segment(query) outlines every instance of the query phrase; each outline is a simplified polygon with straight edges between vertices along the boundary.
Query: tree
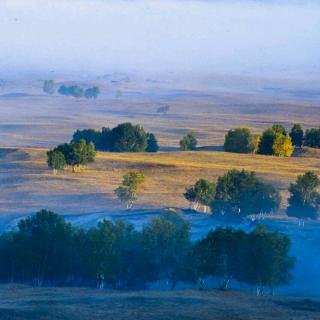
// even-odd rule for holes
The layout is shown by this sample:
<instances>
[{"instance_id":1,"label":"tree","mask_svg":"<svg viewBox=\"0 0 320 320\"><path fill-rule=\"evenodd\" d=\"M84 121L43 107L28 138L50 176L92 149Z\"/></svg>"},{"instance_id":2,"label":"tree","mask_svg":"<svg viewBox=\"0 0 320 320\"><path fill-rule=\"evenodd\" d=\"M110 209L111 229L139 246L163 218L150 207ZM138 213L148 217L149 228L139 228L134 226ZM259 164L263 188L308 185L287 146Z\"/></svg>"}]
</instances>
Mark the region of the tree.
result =
<instances>
[{"instance_id":1,"label":"tree","mask_svg":"<svg viewBox=\"0 0 320 320\"><path fill-rule=\"evenodd\" d=\"M320 179L315 173L311 172L307 172L303 175L299 175L295 183L290 185L289 190L290 194L291 194L288 200L288 204L287 212L288 216L296 217L301 220L310 219L317 219L319 215L320 209L320 194L318 191L320 184Z\"/></svg>"},{"instance_id":2,"label":"tree","mask_svg":"<svg viewBox=\"0 0 320 320\"><path fill-rule=\"evenodd\" d=\"M246 261L247 235L243 230L235 230L231 228L226 228L220 227L215 230L208 233L206 237L196 242L192 251L192 268L197 278L204 278L210 276L220 279L220 288L224 290L228 289L230 280L234 279L240 281L243 279L244 268Z\"/></svg>"},{"instance_id":3,"label":"tree","mask_svg":"<svg viewBox=\"0 0 320 320\"><path fill-rule=\"evenodd\" d=\"M133 171L129 171L128 173L123 176L123 179L121 185L114 191L118 198L121 202L126 203L127 209L132 208L134 201L136 201L139 190L141 186L144 182L145 180L145 176L144 174Z\"/></svg>"},{"instance_id":4,"label":"tree","mask_svg":"<svg viewBox=\"0 0 320 320\"><path fill-rule=\"evenodd\" d=\"M285 235L275 232L268 231L264 226L260 225L248 235L248 245L244 255L245 266L243 276L243 280L248 283L257 286L257 295L262 295L264 286L269 287L273 293L274 287L289 283L291 276L291 271L294 267L295 259L289 255L291 244L290 239Z\"/></svg>"},{"instance_id":5,"label":"tree","mask_svg":"<svg viewBox=\"0 0 320 320\"><path fill-rule=\"evenodd\" d=\"M145 266L145 273L150 281L163 280L167 280L171 282L171 288L173 289L176 285L177 281L183 280L187 277L185 269L186 267L186 259L191 248L190 233L190 224L186 222L175 212L168 212L150 220L148 224L143 227L142 234L142 245L143 251L142 256Z\"/></svg>"},{"instance_id":6,"label":"tree","mask_svg":"<svg viewBox=\"0 0 320 320\"><path fill-rule=\"evenodd\" d=\"M53 94L54 92L54 87L55 85L53 80L45 80L43 84L43 92L47 93L48 94Z\"/></svg>"},{"instance_id":7,"label":"tree","mask_svg":"<svg viewBox=\"0 0 320 320\"><path fill-rule=\"evenodd\" d=\"M198 142L196 136L194 132L190 132L180 140L180 146L183 151L192 150L196 150L196 147Z\"/></svg>"},{"instance_id":8,"label":"tree","mask_svg":"<svg viewBox=\"0 0 320 320\"><path fill-rule=\"evenodd\" d=\"M254 172L239 171L234 169L229 171L225 174L218 178L215 197L211 205L211 209L214 214L218 214L234 220L239 220L251 214L269 213L278 210L280 203L280 193L271 185L266 183L257 177Z\"/></svg>"},{"instance_id":9,"label":"tree","mask_svg":"<svg viewBox=\"0 0 320 320\"><path fill-rule=\"evenodd\" d=\"M56 280L65 278L69 271L70 251L72 232L71 225L65 222L63 217L50 211L42 210L32 216L22 220L18 224L18 229L17 240L20 245L18 253L24 264L24 268L23 273L27 276L31 276L35 285L42 285L45 280Z\"/></svg>"},{"instance_id":10,"label":"tree","mask_svg":"<svg viewBox=\"0 0 320 320\"><path fill-rule=\"evenodd\" d=\"M320 128L312 128L308 130L306 130L306 132L304 140L304 144L309 147L316 148L320 148Z\"/></svg>"},{"instance_id":11,"label":"tree","mask_svg":"<svg viewBox=\"0 0 320 320\"><path fill-rule=\"evenodd\" d=\"M196 211L199 205L199 204L203 206L204 206L204 212L207 212L207 209L210 205L213 200L215 195L216 187L215 183L204 179L199 179L195 184L195 185L190 187L186 189L184 196L187 200L193 203L194 201L194 208Z\"/></svg>"},{"instance_id":12,"label":"tree","mask_svg":"<svg viewBox=\"0 0 320 320\"><path fill-rule=\"evenodd\" d=\"M142 127L138 125L134 125L130 123L123 123L112 129L110 133L110 147L111 151L116 152L144 152L147 147L147 134Z\"/></svg>"},{"instance_id":13,"label":"tree","mask_svg":"<svg viewBox=\"0 0 320 320\"><path fill-rule=\"evenodd\" d=\"M226 136L225 137L224 149L228 152L245 153L252 153L256 151L257 147L257 141L259 138L259 136L253 135L250 130L249 128L238 128L230 130L229 130Z\"/></svg>"},{"instance_id":14,"label":"tree","mask_svg":"<svg viewBox=\"0 0 320 320\"><path fill-rule=\"evenodd\" d=\"M99 87L95 86L90 88L89 88L84 91L84 94L85 98L90 99L96 99L98 96L100 92L100 91Z\"/></svg>"},{"instance_id":15,"label":"tree","mask_svg":"<svg viewBox=\"0 0 320 320\"><path fill-rule=\"evenodd\" d=\"M84 166L94 162L96 154L94 144L91 142L87 143L85 140L81 139L81 140L73 142L60 145L52 151L58 151L63 154L65 158L66 164L72 166L74 173L78 169L80 169L80 166Z\"/></svg>"},{"instance_id":16,"label":"tree","mask_svg":"<svg viewBox=\"0 0 320 320\"><path fill-rule=\"evenodd\" d=\"M275 132L285 136L286 134L287 136L286 130L283 125L277 124L276 124L272 126L272 128Z\"/></svg>"},{"instance_id":17,"label":"tree","mask_svg":"<svg viewBox=\"0 0 320 320\"><path fill-rule=\"evenodd\" d=\"M84 93L84 90L80 87L75 85L71 86L65 86L63 85L59 87L58 92L59 94L67 96L71 96L77 98L83 97Z\"/></svg>"},{"instance_id":18,"label":"tree","mask_svg":"<svg viewBox=\"0 0 320 320\"><path fill-rule=\"evenodd\" d=\"M159 146L156 138L154 134L150 133L147 133L147 145L146 152L157 152L159 150Z\"/></svg>"},{"instance_id":19,"label":"tree","mask_svg":"<svg viewBox=\"0 0 320 320\"><path fill-rule=\"evenodd\" d=\"M49 167L53 170L53 174L56 174L58 170L62 170L64 169L66 165L66 161L64 155L59 151L57 151L51 150L47 152L47 163Z\"/></svg>"},{"instance_id":20,"label":"tree","mask_svg":"<svg viewBox=\"0 0 320 320\"><path fill-rule=\"evenodd\" d=\"M274 129L270 128L263 132L259 146L258 151L259 154L268 155L272 155L273 153L273 145L276 138L276 132Z\"/></svg>"},{"instance_id":21,"label":"tree","mask_svg":"<svg viewBox=\"0 0 320 320\"><path fill-rule=\"evenodd\" d=\"M162 113L163 115L167 114L168 110L169 112L170 106L168 105L164 105L166 106L162 106L157 108L157 113Z\"/></svg>"},{"instance_id":22,"label":"tree","mask_svg":"<svg viewBox=\"0 0 320 320\"><path fill-rule=\"evenodd\" d=\"M281 157L290 157L294 150L294 148L292 145L290 136L277 133L272 148L274 156L275 155Z\"/></svg>"},{"instance_id":23,"label":"tree","mask_svg":"<svg viewBox=\"0 0 320 320\"><path fill-rule=\"evenodd\" d=\"M304 133L302 128L300 124L294 124L291 130L290 135L292 142L293 146L300 147L301 147L303 143L303 139Z\"/></svg>"}]
</instances>

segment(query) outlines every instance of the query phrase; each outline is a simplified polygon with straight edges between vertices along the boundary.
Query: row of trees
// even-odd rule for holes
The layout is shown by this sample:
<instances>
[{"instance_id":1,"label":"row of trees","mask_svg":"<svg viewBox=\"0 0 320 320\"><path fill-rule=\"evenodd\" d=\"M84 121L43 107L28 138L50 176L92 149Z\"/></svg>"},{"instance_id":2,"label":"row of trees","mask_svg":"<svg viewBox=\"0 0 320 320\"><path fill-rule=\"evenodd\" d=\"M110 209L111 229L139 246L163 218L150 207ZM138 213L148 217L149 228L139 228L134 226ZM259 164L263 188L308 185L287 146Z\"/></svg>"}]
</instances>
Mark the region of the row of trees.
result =
<instances>
[{"instance_id":1,"label":"row of trees","mask_svg":"<svg viewBox=\"0 0 320 320\"><path fill-rule=\"evenodd\" d=\"M103 128L100 130L89 129L81 130L77 130L73 135L73 141L78 141L83 139L88 142L93 142L97 150L116 152L157 152L159 148L157 140L154 134L146 132L142 126L138 125L134 125L131 123L123 123L111 129L107 128Z\"/></svg>"},{"instance_id":2,"label":"row of trees","mask_svg":"<svg viewBox=\"0 0 320 320\"><path fill-rule=\"evenodd\" d=\"M262 133L262 135L254 135L249 128L238 128L229 130L225 138L224 148L226 152L247 153L257 153L267 155L272 155L290 157L294 151L294 147L309 146L309 147L320 148L320 129L312 128L304 132L300 124L294 124L289 134L287 133L285 128L281 125L276 124Z\"/></svg>"},{"instance_id":3,"label":"row of trees","mask_svg":"<svg viewBox=\"0 0 320 320\"><path fill-rule=\"evenodd\" d=\"M54 174L56 174L58 170L64 170L67 165L72 167L73 172L80 170L81 166L84 166L94 162L96 154L95 147L92 142L87 143L84 139L77 141L73 141L70 143L66 143L59 145L52 150L47 152L47 162L48 166L52 169Z\"/></svg>"},{"instance_id":4,"label":"row of trees","mask_svg":"<svg viewBox=\"0 0 320 320\"><path fill-rule=\"evenodd\" d=\"M252 214L262 214L274 212L278 210L280 205L281 199L280 193L270 184L257 177L254 172L250 172L234 170L230 170L224 175L219 177L216 183L203 179L198 180L194 185L187 188L184 194L185 199L189 201L193 209L197 210L199 206L203 206L206 213L210 208L212 213L219 217L232 221L238 221ZM303 220L308 219L318 219L320 212L320 194L319 190L320 184L320 179L314 172L306 172L304 175L298 176L296 182L291 184L289 188L290 196L288 200L287 215Z\"/></svg>"},{"instance_id":5,"label":"row of trees","mask_svg":"<svg viewBox=\"0 0 320 320\"><path fill-rule=\"evenodd\" d=\"M85 89L81 87L76 85L68 86L63 85L58 88L58 93L62 95L71 96L77 98L84 97L88 99L96 99L100 93L100 89L96 86ZM43 83L43 91L48 94L52 94L55 92L55 88L56 86L53 80L45 80Z\"/></svg>"},{"instance_id":6,"label":"row of trees","mask_svg":"<svg viewBox=\"0 0 320 320\"><path fill-rule=\"evenodd\" d=\"M289 282L295 258L289 256L290 241L285 235L272 232L260 226L250 233L230 228L219 228L208 233L206 237L192 244L190 237L190 225L174 212L167 212L148 221L139 232L130 224L119 221L114 223L104 220L95 227L89 229L77 228L66 222L63 217L52 212L42 210L34 215L20 221L16 231L4 233L0 236L0 261L6 262L0 264L0 281L18 281L40 285L45 284L94 285L98 275L103 279L108 287L117 288L142 288L150 281L166 280L173 289L178 281L193 282L200 281L203 285L205 277L212 276L219 279L222 289L227 289L230 279L260 288L266 286L272 288Z\"/></svg>"}]
</instances>

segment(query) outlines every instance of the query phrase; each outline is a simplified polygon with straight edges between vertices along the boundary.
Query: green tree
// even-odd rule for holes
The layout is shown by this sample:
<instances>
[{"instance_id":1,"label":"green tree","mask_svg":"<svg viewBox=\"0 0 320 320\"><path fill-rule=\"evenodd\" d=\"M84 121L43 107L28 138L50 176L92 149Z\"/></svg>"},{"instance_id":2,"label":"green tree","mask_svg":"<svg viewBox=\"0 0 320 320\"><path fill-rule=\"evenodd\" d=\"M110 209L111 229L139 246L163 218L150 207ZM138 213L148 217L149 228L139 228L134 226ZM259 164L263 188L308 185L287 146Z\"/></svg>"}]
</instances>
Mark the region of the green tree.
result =
<instances>
[{"instance_id":1,"label":"green tree","mask_svg":"<svg viewBox=\"0 0 320 320\"><path fill-rule=\"evenodd\" d=\"M289 255L291 244L290 239L285 235L275 232L268 231L265 227L260 225L248 235L248 245L244 255L245 259L245 271L243 274L243 281L248 283L257 287L257 295L263 295L263 287L269 287L272 291L276 286L288 284L291 278L291 271L294 267L295 259Z\"/></svg>"},{"instance_id":2,"label":"green tree","mask_svg":"<svg viewBox=\"0 0 320 320\"><path fill-rule=\"evenodd\" d=\"M296 217L300 220L304 221L306 219L317 219L319 215L320 209L320 194L318 190L320 186L320 179L315 173L311 172L307 172L303 175L299 175L295 183L291 184L289 188L290 196L288 200L288 205L287 212L288 216Z\"/></svg>"},{"instance_id":3,"label":"green tree","mask_svg":"<svg viewBox=\"0 0 320 320\"><path fill-rule=\"evenodd\" d=\"M218 178L215 197L211 205L211 209L214 214L218 214L230 219L239 220L251 214L269 213L278 210L280 203L280 193L271 185L266 183L257 177L254 172L239 171L234 169L229 171L225 174Z\"/></svg>"},{"instance_id":4,"label":"green tree","mask_svg":"<svg viewBox=\"0 0 320 320\"><path fill-rule=\"evenodd\" d=\"M53 170L53 174L56 174L58 170L62 170L64 169L66 165L66 161L64 155L59 151L58 151L51 150L47 152L47 161L48 167L49 167Z\"/></svg>"},{"instance_id":5,"label":"green tree","mask_svg":"<svg viewBox=\"0 0 320 320\"><path fill-rule=\"evenodd\" d=\"M309 147L316 148L320 148L320 128L312 128L308 130L306 130L306 132L304 140L304 144Z\"/></svg>"},{"instance_id":6,"label":"green tree","mask_svg":"<svg viewBox=\"0 0 320 320\"><path fill-rule=\"evenodd\" d=\"M277 135L275 130L271 128L269 128L263 132L259 146L258 151L259 154L268 155L272 155L273 153L273 147L276 136Z\"/></svg>"},{"instance_id":7,"label":"green tree","mask_svg":"<svg viewBox=\"0 0 320 320\"><path fill-rule=\"evenodd\" d=\"M162 280L166 280L170 281L172 290L176 285L177 281L183 280L187 277L185 268L188 254L191 248L190 233L190 224L186 222L175 212L168 212L152 219L143 227L142 234L142 245L143 251L142 256L145 266L145 273L150 281Z\"/></svg>"},{"instance_id":8,"label":"green tree","mask_svg":"<svg viewBox=\"0 0 320 320\"><path fill-rule=\"evenodd\" d=\"M59 87L58 92L59 94L67 96L71 96L77 98L83 97L84 93L84 92L83 88L80 87L75 85L71 86L67 86L63 85Z\"/></svg>"},{"instance_id":9,"label":"green tree","mask_svg":"<svg viewBox=\"0 0 320 320\"><path fill-rule=\"evenodd\" d=\"M196 150L196 147L198 142L196 136L194 132L190 132L180 140L180 146L183 151L192 150Z\"/></svg>"},{"instance_id":10,"label":"green tree","mask_svg":"<svg viewBox=\"0 0 320 320\"><path fill-rule=\"evenodd\" d=\"M294 148L292 145L290 136L277 133L272 148L274 156L275 155L281 157L290 157L292 154L294 150Z\"/></svg>"},{"instance_id":11,"label":"green tree","mask_svg":"<svg viewBox=\"0 0 320 320\"><path fill-rule=\"evenodd\" d=\"M286 134L287 136L286 130L284 126L279 124L276 124L272 126L272 129L277 133L285 136Z\"/></svg>"},{"instance_id":12,"label":"green tree","mask_svg":"<svg viewBox=\"0 0 320 320\"><path fill-rule=\"evenodd\" d=\"M146 152L157 152L159 150L159 146L156 138L154 134L150 133L148 133L147 136L147 145Z\"/></svg>"},{"instance_id":13,"label":"green tree","mask_svg":"<svg viewBox=\"0 0 320 320\"><path fill-rule=\"evenodd\" d=\"M294 124L291 130L290 135L292 142L293 145L297 147L301 147L303 143L303 139L304 133L302 128L300 124Z\"/></svg>"},{"instance_id":14,"label":"green tree","mask_svg":"<svg viewBox=\"0 0 320 320\"><path fill-rule=\"evenodd\" d=\"M257 147L257 141L259 138L259 136L253 135L250 130L249 128L238 128L230 130L229 130L226 136L225 137L224 149L228 152L245 153L252 153L256 151Z\"/></svg>"},{"instance_id":15,"label":"green tree","mask_svg":"<svg viewBox=\"0 0 320 320\"><path fill-rule=\"evenodd\" d=\"M112 129L110 133L110 146L111 151L116 152L144 152L147 147L147 134L142 127L138 125L134 125L130 123L123 123Z\"/></svg>"},{"instance_id":16,"label":"green tree","mask_svg":"<svg viewBox=\"0 0 320 320\"><path fill-rule=\"evenodd\" d=\"M196 242L193 248L191 256L193 272L197 278L204 278L210 276L220 279L220 288L223 290L227 290L231 279L242 281L243 277L246 256L245 251L247 247L247 236L245 232L241 230L235 230L231 228L224 228L220 227L215 230L208 233L206 237Z\"/></svg>"},{"instance_id":17,"label":"green tree","mask_svg":"<svg viewBox=\"0 0 320 320\"><path fill-rule=\"evenodd\" d=\"M90 88L89 88L84 91L84 94L85 98L90 99L96 99L98 96L100 92L100 91L99 87L95 86Z\"/></svg>"},{"instance_id":18,"label":"green tree","mask_svg":"<svg viewBox=\"0 0 320 320\"><path fill-rule=\"evenodd\" d=\"M47 93L48 94L53 94L54 92L54 87L55 85L53 80L45 80L43 84L43 92Z\"/></svg>"},{"instance_id":19,"label":"green tree","mask_svg":"<svg viewBox=\"0 0 320 320\"><path fill-rule=\"evenodd\" d=\"M190 187L186 189L184 196L188 201L193 202L194 202L194 209L197 210L200 204L201 205L205 208L204 209L205 214L208 210L208 208L213 200L215 195L216 187L215 183L204 179L199 179L195 184L195 185Z\"/></svg>"},{"instance_id":20,"label":"green tree","mask_svg":"<svg viewBox=\"0 0 320 320\"><path fill-rule=\"evenodd\" d=\"M81 140L73 142L60 145L52 151L57 151L62 153L65 158L66 164L72 166L73 171L75 172L80 169L81 166L84 166L94 162L96 153L94 145L92 142L88 143L82 139Z\"/></svg>"},{"instance_id":21,"label":"green tree","mask_svg":"<svg viewBox=\"0 0 320 320\"><path fill-rule=\"evenodd\" d=\"M54 280L65 279L69 272L71 247L72 241L72 229L71 225L65 222L63 217L50 211L42 210L32 216L22 220L18 224L18 229L17 240L20 245L18 252L20 258L24 263L24 268L23 273L32 277L34 285L42 285L45 280Z\"/></svg>"},{"instance_id":22,"label":"green tree","mask_svg":"<svg viewBox=\"0 0 320 320\"><path fill-rule=\"evenodd\" d=\"M126 203L127 209L132 208L133 204L137 199L138 193L141 186L144 183L145 179L145 175L141 173L133 171L129 171L128 173L123 176L123 179L121 185L114 191L116 195L121 202Z\"/></svg>"}]
</instances>

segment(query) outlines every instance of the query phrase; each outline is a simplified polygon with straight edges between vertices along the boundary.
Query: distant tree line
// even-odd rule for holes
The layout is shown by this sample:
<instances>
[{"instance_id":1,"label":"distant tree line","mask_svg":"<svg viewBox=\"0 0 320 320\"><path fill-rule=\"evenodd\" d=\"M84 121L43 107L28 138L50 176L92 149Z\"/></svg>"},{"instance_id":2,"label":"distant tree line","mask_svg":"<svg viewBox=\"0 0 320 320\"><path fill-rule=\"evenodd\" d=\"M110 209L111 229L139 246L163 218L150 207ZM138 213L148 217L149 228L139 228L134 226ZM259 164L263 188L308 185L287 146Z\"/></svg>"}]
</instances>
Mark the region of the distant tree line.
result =
<instances>
[{"instance_id":1,"label":"distant tree line","mask_svg":"<svg viewBox=\"0 0 320 320\"><path fill-rule=\"evenodd\" d=\"M289 134L287 133L285 128L282 125L276 124L262 133L262 135L254 135L249 128L238 128L229 130L225 138L224 148L226 152L247 153L256 153L266 155L272 155L290 157L294 151L294 147L298 147L306 146L316 148L320 148L320 129L312 128L304 132L300 124L294 124Z\"/></svg>"},{"instance_id":2,"label":"distant tree line","mask_svg":"<svg viewBox=\"0 0 320 320\"><path fill-rule=\"evenodd\" d=\"M187 187L184 196L186 200L190 202L191 208L197 210L201 205L204 209L204 212L209 212L209 208L213 214L217 218L233 222L239 222L250 215L257 214L266 214L275 212L280 208L281 197L279 191L270 184L257 177L254 172L241 171L233 169L218 178L217 182L211 181L204 179L199 179L193 186ZM303 225L306 219L312 219L316 220L320 214L320 194L319 190L320 184L320 179L314 172L308 172L297 177L297 181L291 184L288 190L290 194L288 202L287 215L298 218Z\"/></svg>"},{"instance_id":3,"label":"distant tree line","mask_svg":"<svg viewBox=\"0 0 320 320\"><path fill-rule=\"evenodd\" d=\"M163 280L170 284L170 288L174 288L179 280L188 283L197 283L203 288L207 277L212 276L219 280L221 289L228 289L230 280L235 280L251 287L257 288L257 294L261 294L264 287L272 288L289 283L295 259L289 255L291 243L288 237L280 233L268 231L265 227L259 226L250 233L230 228L220 228L211 231L202 239L194 243L190 240L190 225L175 212L168 212L153 218L143 226L141 231L137 231L133 225L118 221L114 223L106 220L99 222L97 226L86 229L73 226L65 221L63 217L50 211L42 210L29 217L19 221L17 230L0 234L0 278L2 282L16 282L29 283L37 286L46 285L83 285L94 286L97 280L100 288L104 286L117 289L128 288L143 288L150 282Z\"/></svg>"},{"instance_id":4,"label":"distant tree line","mask_svg":"<svg viewBox=\"0 0 320 320\"><path fill-rule=\"evenodd\" d=\"M99 87L95 86L85 89L79 86L75 85L68 86L64 85L61 85L58 89L58 93L62 95L75 97L76 98L84 97L88 99L96 99L100 93L100 91ZM53 94L55 91L55 82L52 80L45 80L43 83L43 92L47 93L48 94Z\"/></svg>"},{"instance_id":5,"label":"distant tree line","mask_svg":"<svg viewBox=\"0 0 320 320\"><path fill-rule=\"evenodd\" d=\"M116 152L156 152L160 149L156 138L154 134L146 132L142 126L138 125L134 125L131 123L123 123L111 129L107 128L103 128L100 130L91 129L77 130L73 135L73 141L75 142L82 139L86 141L94 143L96 150Z\"/></svg>"}]
</instances>

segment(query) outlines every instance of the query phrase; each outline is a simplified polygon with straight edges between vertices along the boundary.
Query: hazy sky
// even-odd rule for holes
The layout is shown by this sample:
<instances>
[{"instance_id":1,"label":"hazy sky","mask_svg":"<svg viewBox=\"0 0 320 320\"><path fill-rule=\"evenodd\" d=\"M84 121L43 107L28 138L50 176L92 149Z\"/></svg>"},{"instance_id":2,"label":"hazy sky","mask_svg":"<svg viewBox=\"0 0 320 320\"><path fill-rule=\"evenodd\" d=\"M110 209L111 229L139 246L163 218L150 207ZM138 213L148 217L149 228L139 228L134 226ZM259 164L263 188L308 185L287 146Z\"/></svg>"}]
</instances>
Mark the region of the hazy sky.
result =
<instances>
[{"instance_id":1,"label":"hazy sky","mask_svg":"<svg viewBox=\"0 0 320 320\"><path fill-rule=\"evenodd\" d=\"M320 1L227 0L197 1L189 0L133 0L129 1L121 0L0 0L0 74L10 71L47 71L90 72L101 74L113 71L146 71L150 72L189 71L212 73L223 73L290 76L297 77L320 77Z\"/></svg>"}]
</instances>

